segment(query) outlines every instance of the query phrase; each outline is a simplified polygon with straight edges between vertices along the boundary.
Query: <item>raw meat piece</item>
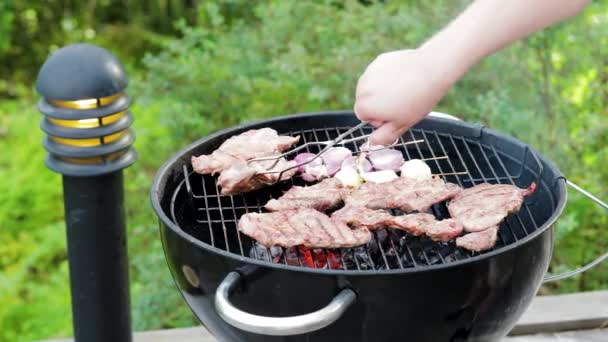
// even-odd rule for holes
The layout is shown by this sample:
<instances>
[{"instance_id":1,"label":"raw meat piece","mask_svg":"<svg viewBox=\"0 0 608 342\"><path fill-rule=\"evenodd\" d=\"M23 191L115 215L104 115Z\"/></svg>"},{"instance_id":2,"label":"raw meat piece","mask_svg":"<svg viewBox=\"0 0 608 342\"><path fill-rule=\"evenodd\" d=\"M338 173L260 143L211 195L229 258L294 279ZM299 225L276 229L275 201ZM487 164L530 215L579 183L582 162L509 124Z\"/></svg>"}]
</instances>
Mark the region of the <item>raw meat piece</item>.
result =
<instances>
[{"instance_id":1,"label":"raw meat piece","mask_svg":"<svg viewBox=\"0 0 608 342\"><path fill-rule=\"evenodd\" d=\"M278 181L280 173L259 174L260 172L271 171L278 171L297 165L292 161L288 161L282 157L271 170L266 170L266 168L272 166L274 160L254 162L249 163L241 161L227 169L223 170L218 178L217 183L221 190L221 195L229 195L247 192L260 188L268 184L272 184ZM294 176L297 171L295 168L283 173L280 180L285 180Z\"/></svg>"},{"instance_id":2,"label":"raw meat piece","mask_svg":"<svg viewBox=\"0 0 608 342\"><path fill-rule=\"evenodd\" d=\"M484 251L493 248L497 240L498 226L493 227L489 228L482 231L470 233L456 239L456 245L465 249L478 252Z\"/></svg>"},{"instance_id":3,"label":"raw meat piece","mask_svg":"<svg viewBox=\"0 0 608 342\"><path fill-rule=\"evenodd\" d=\"M407 178L399 178L392 181L380 184L370 183L366 183L361 186L346 198L346 203L351 205L367 207L371 209L399 209L405 212L410 212L417 211L424 212L428 210L432 205L454 197L462 190L458 185L451 183L447 183L438 178L427 180L419 181Z\"/></svg>"},{"instance_id":4,"label":"raw meat piece","mask_svg":"<svg viewBox=\"0 0 608 342\"><path fill-rule=\"evenodd\" d=\"M533 183L526 189L521 189L513 185L483 183L463 190L448 203L448 209L451 217L458 220L463 224L465 231L470 232L475 232L484 230L499 225L509 214L518 212L523 202L524 197L534 193L537 184Z\"/></svg>"},{"instance_id":5,"label":"raw meat piece","mask_svg":"<svg viewBox=\"0 0 608 342\"><path fill-rule=\"evenodd\" d=\"M300 186L294 186L291 188L278 199L271 199L264 207L270 211L277 211L301 208L312 208L321 211L333 208L341 204L344 198L350 191L343 187L339 179L332 178L328 178L314 185L302 187Z\"/></svg>"},{"instance_id":6,"label":"raw meat piece","mask_svg":"<svg viewBox=\"0 0 608 342\"><path fill-rule=\"evenodd\" d=\"M425 226L424 227L424 233L430 238L435 241L448 241L453 239L459 236L463 232L463 228L462 224L458 221L453 219L444 219L444 220L433 222L435 223Z\"/></svg>"},{"instance_id":7,"label":"raw meat piece","mask_svg":"<svg viewBox=\"0 0 608 342\"><path fill-rule=\"evenodd\" d=\"M425 234L435 241L447 241L452 239L459 235L462 231L462 225L452 219L448 219L440 221L436 220L433 215L426 213L420 213L394 216L385 210L379 209L374 210L363 207L347 206L333 213L331 218L342 222L356 228L366 228L370 230L377 230L387 228L400 229L416 236L420 236Z\"/></svg>"},{"instance_id":8,"label":"raw meat piece","mask_svg":"<svg viewBox=\"0 0 608 342\"><path fill-rule=\"evenodd\" d=\"M273 155L286 150L299 141L300 137L280 136L274 129L268 128L250 130L229 138L214 151L210 155L192 156L191 162L195 172L202 174L210 174L214 175L242 161L246 161L255 158Z\"/></svg>"}]
</instances>

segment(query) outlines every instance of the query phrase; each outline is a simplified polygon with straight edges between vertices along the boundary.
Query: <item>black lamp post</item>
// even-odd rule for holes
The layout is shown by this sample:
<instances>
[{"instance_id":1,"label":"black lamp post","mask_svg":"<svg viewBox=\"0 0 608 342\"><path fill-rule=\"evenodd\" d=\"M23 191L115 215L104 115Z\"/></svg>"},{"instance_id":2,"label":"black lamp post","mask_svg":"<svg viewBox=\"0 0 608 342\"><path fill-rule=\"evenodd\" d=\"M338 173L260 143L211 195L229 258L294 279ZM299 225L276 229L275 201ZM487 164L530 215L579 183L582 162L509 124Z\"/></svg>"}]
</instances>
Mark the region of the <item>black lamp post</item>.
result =
<instances>
[{"instance_id":1,"label":"black lamp post","mask_svg":"<svg viewBox=\"0 0 608 342\"><path fill-rule=\"evenodd\" d=\"M38 107L44 116L41 122L41 129L47 134L43 143L48 155L45 161L48 168L63 175L63 186L72 305L74 335L76 342L131 342L131 326L127 247L124 206L123 179L122 170L136 161L136 153L131 146L134 140L134 134L130 128L133 118L128 109L131 100L124 92L128 79L123 67L113 55L98 46L87 44L76 44L61 48L50 56L39 71L36 87L41 96Z\"/></svg>"}]
</instances>

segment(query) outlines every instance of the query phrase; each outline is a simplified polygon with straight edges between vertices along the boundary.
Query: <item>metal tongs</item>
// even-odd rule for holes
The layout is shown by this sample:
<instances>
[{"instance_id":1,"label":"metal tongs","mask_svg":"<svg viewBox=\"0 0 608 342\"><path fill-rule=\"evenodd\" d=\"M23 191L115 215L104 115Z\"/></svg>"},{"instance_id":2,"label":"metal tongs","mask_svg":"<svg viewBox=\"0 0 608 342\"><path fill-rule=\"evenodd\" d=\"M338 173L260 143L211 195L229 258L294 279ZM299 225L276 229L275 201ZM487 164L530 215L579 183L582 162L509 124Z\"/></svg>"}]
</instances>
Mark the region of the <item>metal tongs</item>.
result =
<instances>
[{"instance_id":1,"label":"metal tongs","mask_svg":"<svg viewBox=\"0 0 608 342\"><path fill-rule=\"evenodd\" d=\"M362 128L369 123L364 121L359 124L351 128L334 139L333 140L321 141L307 142L282 154L265 157L261 157L248 160L247 163L274 160L276 161L269 166L265 170L256 174L271 174L280 173L273 185L281 180L284 173L291 170L310 163L319 157L335 145L342 145L358 141L364 140L369 138L370 134L362 135L357 137L345 139L354 132ZM310 159L304 162L279 170L272 170L276 165L280 159L306 148L315 145L325 146ZM373 151L391 148L397 146L404 146L412 144L416 144L425 141L421 139L405 142L399 142L399 139L392 144L388 145L369 147L369 141L364 144L357 158L357 166L359 173L363 173L362 166L368 152Z\"/></svg>"}]
</instances>

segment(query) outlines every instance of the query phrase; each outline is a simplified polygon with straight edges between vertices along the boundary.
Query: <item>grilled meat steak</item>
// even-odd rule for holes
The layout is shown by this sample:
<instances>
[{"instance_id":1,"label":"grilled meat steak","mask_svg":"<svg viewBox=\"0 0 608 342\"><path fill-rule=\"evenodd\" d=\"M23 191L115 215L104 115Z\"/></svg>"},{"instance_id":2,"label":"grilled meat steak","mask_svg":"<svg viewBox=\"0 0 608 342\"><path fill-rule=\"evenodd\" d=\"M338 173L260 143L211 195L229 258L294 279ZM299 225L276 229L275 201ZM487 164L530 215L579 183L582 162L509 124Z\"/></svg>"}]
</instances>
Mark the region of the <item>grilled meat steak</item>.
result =
<instances>
[{"instance_id":1,"label":"grilled meat steak","mask_svg":"<svg viewBox=\"0 0 608 342\"><path fill-rule=\"evenodd\" d=\"M447 183L438 178L420 181L407 178L399 178L392 181L383 183L365 183L346 198L346 203L350 205L359 206L364 206L371 209L399 209L405 212L410 212L417 211L424 212L428 210L432 205L454 197L462 190L458 185L451 183Z\"/></svg>"},{"instance_id":2,"label":"grilled meat steak","mask_svg":"<svg viewBox=\"0 0 608 342\"><path fill-rule=\"evenodd\" d=\"M356 228L366 228L371 230L375 230L387 228L394 228L403 230L413 235L419 236L425 233L423 227L435 221L434 215L424 213L399 216L393 216L388 211L381 209L371 209L364 207L346 205L346 206L334 212L331 216L332 219L337 220Z\"/></svg>"},{"instance_id":3,"label":"grilled meat steak","mask_svg":"<svg viewBox=\"0 0 608 342\"><path fill-rule=\"evenodd\" d=\"M436 221L432 224L424 227L424 231L426 235L430 238L435 241L448 241L453 239L459 236L463 232L463 228L462 224L458 221L454 219L445 219L440 221Z\"/></svg>"},{"instance_id":4,"label":"grilled meat steak","mask_svg":"<svg viewBox=\"0 0 608 342\"><path fill-rule=\"evenodd\" d=\"M280 172L264 174L258 174L267 171L279 171L295 165L295 161L288 161L283 157L273 166L275 160L259 161L248 163L244 161L240 161L220 173L217 183L221 190L221 195L229 195L247 192L260 188L268 184L272 184L277 182ZM283 173L280 180L285 180L291 178L297 172L296 168ZM265 169L272 166L272 169L267 170Z\"/></svg>"},{"instance_id":5,"label":"grilled meat steak","mask_svg":"<svg viewBox=\"0 0 608 342\"><path fill-rule=\"evenodd\" d=\"M333 219L355 227L364 227L373 230L382 229L394 225L394 216L389 213L385 210L380 209L376 210L369 209L364 207L350 206L348 205L332 213L331 218Z\"/></svg>"},{"instance_id":6,"label":"grilled meat steak","mask_svg":"<svg viewBox=\"0 0 608 342\"><path fill-rule=\"evenodd\" d=\"M437 221L433 215L426 213L419 213L396 216L394 216L385 210L379 209L372 209L347 205L343 208L333 213L331 218L345 223L355 228L366 228L370 230L375 230L387 228L401 229L413 235L417 236L426 235L436 241L448 241L460 235L463 229L461 224L457 221L453 219L448 219Z\"/></svg>"},{"instance_id":7,"label":"grilled meat steak","mask_svg":"<svg viewBox=\"0 0 608 342\"><path fill-rule=\"evenodd\" d=\"M481 231L469 233L463 236L456 239L456 245L465 249L478 252L484 251L493 248L496 242L497 238L498 230L498 225Z\"/></svg>"},{"instance_id":8,"label":"grilled meat steak","mask_svg":"<svg viewBox=\"0 0 608 342\"><path fill-rule=\"evenodd\" d=\"M395 228L401 229L415 236L420 236L426 234L427 230L432 226L438 222L432 214L424 213L414 213L405 215L395 216Z\"/></svg>"},{"instance_id":9,"label":"grilled meat steak","mask_svg":"<svg viewBox=\"0 0 608 342\"><path fill-rule=\"evenodd\" d=\"M236 164L240 161L246 161L250 159L274 155L278 153L286 150L299 141L300 137L280 136L274 129L268 128L250 130L229 138L223 143L213 152L209 155L193 156L191 162L195 172L202 174L210 174L214 175Z\"/></svg>"},{"instance_id":10,"label":"grilled meat steak","mask_svg":"<svg viewBox=\"0 0 608 342\"><path fill-rule=\"evenodd\" d=\"M215 174L220 173L218 180L218 185L221 189L221 195L228 195L251 191L275 182L279 178L279 173L271 174L259 174L259 172L280 170L296 164L282 157L273 167L275 160L262 161L247 163L250 159L278 155L299 141L299 137L281 136L274 130L270 128L262 128L247 131L228 139L209 155L192 156L191 161L194 171L201 174ZM284 173L281 180L289 179L296 173L295 169ZM271 166L272 170L265 170Z\"/></svg>"},{"instance_id":11,"label":"grilled meat steak","mask_svg":"<svg viewBox=\"0 0 608 342\"><path fill-rule=\"evenodd\" d=\"M277 246L290 247L299 245L312 248L328 248L351 247L362 245L370 241L371 233L366 228L352 229L345 224L333 219L316 210L307 208L290 210L267 213L248 213L242 216L237 227L240 231L266 246Z\"/></svg>"},{"instance_id":12,"label":"grilled meat steak","mask_svg":"<svg viewBox=\"0 0 608 342\"><path fill-rule=\"evenodd\" d=\"M512 185L483 183L463 190L448 203L448 209L451 217L461 222L466 232L475 232L484 230L499 225L503 219L510 214L518 211L523 203L524 197L533 193L536 188L536 184L532 183L528 189L521 189Z\"/></svg>"},{"instance_id":13,"label":"grilled meat steak","mask_svg":"<svg viewBox=\"0 0 608 342\"><path fill-rule=\"evenodd\" d=\"M314 185L301 187L302 186L294 186L277 199L271 199L264 207L270 211L278 211L302 208L312 208L320 211L324 211L336 207L342 203L343 199L350 191L342 186L341 181L335 178L327 178Z\"/></svg>"}]
</instances>

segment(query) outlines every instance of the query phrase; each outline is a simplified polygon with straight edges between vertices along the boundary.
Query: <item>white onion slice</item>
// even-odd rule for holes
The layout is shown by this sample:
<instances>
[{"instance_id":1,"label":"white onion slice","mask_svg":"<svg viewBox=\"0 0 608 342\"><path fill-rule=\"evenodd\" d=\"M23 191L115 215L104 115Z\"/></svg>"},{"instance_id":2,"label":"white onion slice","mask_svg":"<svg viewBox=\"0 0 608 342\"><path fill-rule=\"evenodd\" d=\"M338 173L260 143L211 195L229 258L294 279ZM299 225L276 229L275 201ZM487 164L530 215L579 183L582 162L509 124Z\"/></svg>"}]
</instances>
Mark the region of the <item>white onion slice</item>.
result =
<instances>
[{"instance_id":1,"label":"white onion slice","mask_svg":"<svg viewBox=\"0 0 608 342\"><path fill-rule=\"evenodd\" d=\"M397 174L394 171L390 170L384 170L380 171L376 171L363 173L361 176L366 182L377 183L382 183L389 182L398 178Z\"/></svg>"},{"instance_id":2,"label":"white onion slice","mask_svg":"<svg viewBox=\"0 0 608 342\"><path fill-rule=\"evenodd\" d=\"M350 156L343 161L341 167L343 169L348 169L357 170L357 157L355 156ZM372 171L372 166L370 162L366 159L365 160L364 158L362 167L364 172L368 172Z\"/></svg>"},{"instance_id":3,"label":"white onion slice","mask_svg":"<svg viewBox=\"0 0 608 342\"><path fill-rule=\"evenodd\" d=\"M303 153L297 154L293 160L298 164L304 163L307 162L312 159L315 155L316 154L305 152ZM298 172L304 172L305 170L306 165L302 165L297 168Z\"/></svg>"},{"instance_id":4,"label":"white onion slice","mask_svg":"<svg viewBox=\"0 0 608 342\"><path fill-rule=\"evenodd\" d=\"M342 164L344 160L352 156L352 152L348 148L342 147L332 147L323 153L321 157L327 168L327 172L330 177L340 170Z\"/></svg>"},{"instance_id":5,"label":"white onion slice","mask_svg":"<svg viewBox=\"0 0 608 342\"><path fill-rule=\"evenodd\" d=\"M335 174L334 177L340 180L344 187L358 188L361 185L362 181L360 176L358 172L353 168L343 168Z\"/></svg>"},{"instance_id":6,"label":"white onion slice","mask_svg":"<svg viewBox=\"0 0 608 342\"><path fill-rule=\"evenodd\" d=\"M383 150L371 151L369 152L368 157L372 165L375 170L388 170L397 171L403 165L404 161L403 155L400 151L393 149L381 149Z\"/></svg>"},{"instance_id":7,"label":"white onion slice","mask_svg":"<svg viewBox=\"0 0 608 342\"><path fill-rule=\"evenodd\" d=\"M405 162L400 168L401 172L401 177L404 177L422 181L423 180L428 180L432 179L432 173L430 167L423 161L419 159L413 159Z\"/></svg>"}]
</instances>

